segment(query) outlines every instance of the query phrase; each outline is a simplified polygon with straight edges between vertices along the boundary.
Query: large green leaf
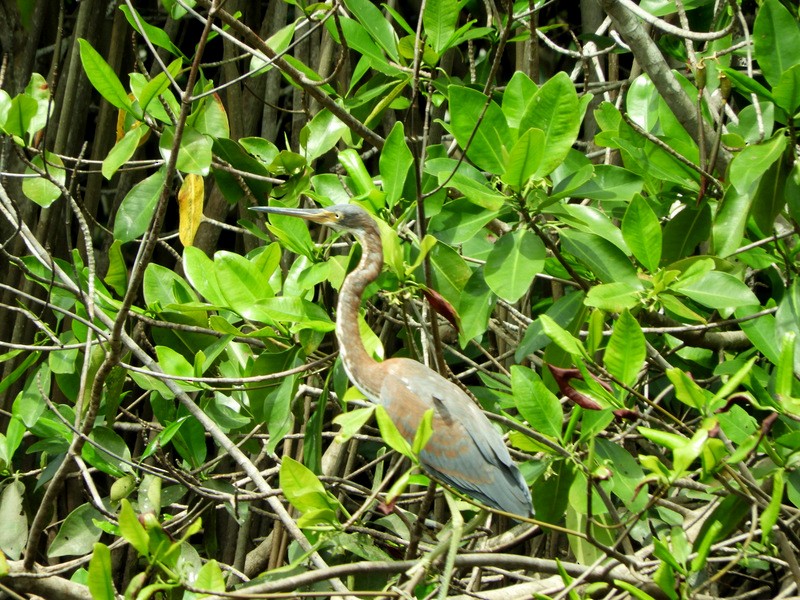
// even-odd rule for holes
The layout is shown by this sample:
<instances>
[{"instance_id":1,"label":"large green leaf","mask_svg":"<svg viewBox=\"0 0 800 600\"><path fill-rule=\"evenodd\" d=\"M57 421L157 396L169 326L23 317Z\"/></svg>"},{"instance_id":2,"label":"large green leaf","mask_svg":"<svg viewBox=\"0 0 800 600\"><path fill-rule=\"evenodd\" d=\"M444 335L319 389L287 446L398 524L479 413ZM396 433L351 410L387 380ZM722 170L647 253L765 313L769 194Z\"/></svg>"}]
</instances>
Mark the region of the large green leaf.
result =
<instances>
[{"instance_id":1,"label":"large green leaf","mask_svg":"<svg viewBox=\"0 0 800 600\"><path fill-rule=\"evenodd\" d=\"M132 472L130 451L122 438L111 429L107 427L95 427L89 435L89 442L83 446L82 455L84 460L101 471L115 477L121 477L127 472Z\"/></svg>"},{"instance_id":2,"label":"large green leaf","mask_svg":"<svg viewBox=\"0 0 800 600\"><path fill-rule=\"evenodd\" d=\"M516 71L507 84L503 94L502 105L502 110L506 117L509 127L513 129L518 129L526 109L531 98L535 95L539 88L524 71Z\"/></svg>"},{"instance_id":3,"label":"large green leaf","mask_svg":"<svg viewBox=\"0 0 800 600\"><path fill-rule=\"evenodd\" d=\"M557 397L551 392L547 388L536 372L526 367L514 364L511 368L511 378L512 390L517 408L522 416L535 430L556 440L561 440L563 413L561 405Z\"/></svg>"},{"instance_id":4,"label":"large green leaf","mask_svg":"<svg viewBox=\"0 0 800 600\"><path fill-rule=\"evenodd\" d=\"M773 96L777 104L788 114L793 115L800 107L800 64L796 64L782 74L779 82L773 89Z\"/></svg>"},{"instance_id":5,"label":"large green leaf","mask_svg":"<svg viewBox=\"0 0 800 600\"><path fill-rule=\"evenodd\" d=\"M756 58L767 81L773 85L778 84L783 73L795 65L800 64L800 27L795 19L779 0L765 0L758 11L753 27L753 40Z\"/></svg>"},{"instance_id":6,"label":"large green leaf","mask_svg":"<svg viewBox=\"0 0 800 600\"><path fill-rule=\"evenodd\" d=\"M124 198L117 212L114 223L114 238L123 242L131 241L144 233L147 229L153 216L157 203L165 183L165 170L162 168L134 186Z\"/></svg>"},{"instance_id":7,"label":"large green leaf","mask_svg":"<svg viewBox=\"0 0 800 600\"><path fill-rule=\"evenodd\" d=\"M113 582L113 573L110 549L105 545L99 542L93 545L93 551L88 571L87 583L89 591L93 600L115 600L117 597Z\"/></svg>"},{"instance_id":8,"label":"large green leaf","mask_svg":"<svg viewBox=\"0 0 800 600\"><path fill-rule=\"evenodd\" d=\"M126 91L114 71L97 51L84 39L78 39L82 65L90 82L105 99L114 106L130 113L138 118L142 117L141 110L134 107Z\"/></svg>"},{"instance_id":9,"label":"large green leaf","mask_svg":"<svg viewBox=\"0 0 800 600\"><path fill-rule=\"evenodd\" d=\"M624 310L614 324L614 328L604 354L604 363L609 372L625 385L631 386L635 383L639 373L643 367L646 356L645 339L639 324L628 310Z\"/></svg>"},{"instance_id":10,"label":"large green leaf","mask_svg":"<svg viewBox=\"0 0 800 600\"><path fill-rule=\"evenodd\" d=\"M386 205L391 208L400 200L406 180L413 162L413 156L405 140L405 133L403 123L399 120L392 129L381 151L379 162L383 190L386 195Z\"/></svg>"},{"instance_id":11,"label":"large green leaf","mask_svg":"<svg viewBox=\"0 0 800 600\"><path fill-rule=\"evenodd\" d=\"M525 230L518 230L512 233L502 236L497 242L488 257L484 269L487 284L498 296L510 302L515 302L520 299L531 286L536 275L543 271L546 252L543 242L532 232Z\"/></svg>"},{"instance_id":12,"label":"large green leaf","mask_svg":"<svg viewBox=\"0 0 800 600\"><path fill-rule=\"evenodd\" d=\"M733 186L728 186L718 209L712 229L712 236L714 252L721 257L729 256L738 249L744 233L754 195L740 192Z\"/></svg>"},{"instance_id":13,"label":"large green leaf","mask_svg":"<svg viewBox=\"0 0 800 600\"><path fill-rule=\"evenodd\" d=\"M19 559L28 537L28 526L24 500L25 486L21 480L14 478L7 483L0 494L0 519L2 519L2 527L0 527L0 549L5 555L13 560Z\"/></svg>"},{"instance_id":14,"label":"large green leaf","mask_svg":"<svg viewBox=\"0 0 800 600\"><path fill-rule=\"evenodd\" d=\"M545 135L545 153L534 175L543 178L556 168L566 157L570 149L577 139L581 124L580 102L574 85L563 70L550 79L538 90L529 103L519 125L520 135L532 127L542 130Z\"/></svg>"},{"instance_id":15,"label":"large green leaf","mask_svg":"<svg viewBox=\"0 0 800 600\"><path fill-rule=\"evenodd\" d=\"M210 137L187 125L184 129L178 146L177 169L185 173L192 173L204 176L208 174L211 166L213 141ZM175 128L167 125L163 130L159 145L161 153L165 160L169 160L170 154L174 151L175 141Z\"/></svg>"},{"instance_id":16,"label":"large green leaf","mask_svg":"<svg viewBox=\"0 0 800 600\"><path fill-rule=\"evenodd\" d=\"M459 2L455 0L429 0L424 4L423 19L423 27L429 43L436 53L441 54L454 34L459 15Z\"/></svg>"},{"instance_id":17,"label":"large green leaf","mask_svg":"<svg viewBox=\"0 0 800 600\"><path fill-rule=\"evenodd\" d=\"M452 132L461 148L467 148L466 153L470 160L480 168L496 175L505 172L507 147L515 142L506 122L504 114L498 105L483 94L470 88L453 85L448 88L449 94Z\"/></svg>"},{"instance_id":18,"label":"large green leaf","mask_svg":"<svg viewBox=\"0 0 800 600\"><path fill-rule=\"evenodd\" d=\"M102 174L106 179L110 179L117 171L121 166L131 158L138 147L142 139L151 130L146 126L141 124L129 130L115 145L104 158L101 169Z\"/></svg>"},{"instance_id":19,"label":"large green leaf","mask_svg":"<svg viewBox=\"0 0 800 600\"><path fill-rule=\"evenodd\" d=\"M472 274L463 289L457 309L461 320L460 340L463 346L476 337L483 334L488 326L488 321L497 299L485 281L483 269L477 269Z\"/></svg>"},{"instance_id":20,"label":"large green leaf","mask_svg":"<svg viewBox=\"0 0 800 600\"><path fill-rule=\"evenodd\" d=\"M786 147L787 139L783 130L779 130L771 139L763 143L747 147L734 157L730 165L730 183L741 193L752 193L752 189L755 184L764 174L767 170L781 155Z\"/></svg>"},{"instance_id":21,"label":"large green leaf","mask_svg":"<svg viewBox=\"0 0 800 600\"><path fill-rule=\"evenodd\" d=\"M27 167L26 176L22 184L22 191L30 200L43 207L48 207L61 196L61 187L65 185L66 175L61 158L53 153L45 152L45 161L38 155L32 158L31 163L39 169L49 174L60 186Z\"/></svg>"},{"instance_id":22,"label":"large green leaf","mask_svg":"<svg viewBox=\"0 0 800 600\"><path fill-rule=\"evenodd\" d=\"M753 292L745 283L728 273L717 271L710 271L698 279L694 279L684 286L679 282L672 287L676 290L699 303L710 308L717 309L735 308L748 306L759 305L758 299Z\"/></svg>"},{"instance_id":23,"label":"large green leaf","mask_svg":"<svg viewBox=\"0 0 800 600\"><path fill-rule=\"evenodd\" d=\"M451 247L443 243L437 243L431 250L429 254L432 270L432 276L434 287L452 306L458 306L462 291L473 273L462 257Z\"/></svg>"},{"instance_id":24,"label":"large green leaf","mask_svg":"<svg viewBox=\"0 0 800 600\"><path fill-rule=\"evenodd\" d=\"M539 169L545 152L545 134L541 129L531 128L522 134L510 151L506 168L501 178L503 182L518 190L522 189L528 181Z\"/></svg>"},{"instance_id":25,"label":"large green leaf","mask_svg":"<svg viewBox=\"0 0 800 600\"><path fill-rule=\"evenodd\" d=\"M348 130L347 126L328 110L324 108L314 116L302 129L300 135L300 142L305 151L304 156L309 163L332 149Z\"/></svg>"},{"instance_id":26,"label":"large green leaf","mask_svg":"<svg viewBox=\"0 0 800 600\"><path fill-rule=\"evenodd\" d=\"M706 203L698 208L687 206L679 213L668 221L663 230L662 253L662 261L671 261L691 255L698 244L708 239L710 232L711 219L710 208Z\"/></svg>"},{"instance_id":27,"label":"large green leaf","mask_svg":"<svg viewBox=\"0 0 800 600\"><path fill-rule=\"evenodd\" d=\"M94 524L93 520L102 520L102 514L93 506L89 503L85 503L76 508L69 514L61 525L55 537L48 548L47 554L49 558L65 556L81 556L87 554L102 535L102 531Z\"/></svg>"},{"instance_id":28,"label":"large green leaf","mask_svg":"<svg viewBox=\"0 0 800 600\"><path fill-rule=\"evenodd\" d=\"M658 269L662 248L662 233L658 218L645 198L637 194L630 203L622 221L622 233L627 244L638 261L647 269L652 272Z\"/></svg>"},{"instance_id":29,"label":"large green leaf","mask_svg":"<svg viewBox=\"0 0 800 600\"><path fill-rule=\"evenodd\" d=\"M566 230L561 233L561 239L565 250L574 256L584 265L590 269L599 280L605 283L624 282L635 288L640 288L641 284L637 276L635 268L628 257L618 248L600 236L585 232L570 230Z\"/></svg>"},{"instance_id":30,"label":"large green leaf","mask_svg":"<svg viewBox=\"0 0 800 600\"><path fill-rule=\"evenodd\" d=\"M345 0L345 4L351 12L359 21L372 38L387 54L393 61L398 62L399 58L397 47L397 37L390 23L375 5L369 0Z\"/></svg>"}]
</instances>

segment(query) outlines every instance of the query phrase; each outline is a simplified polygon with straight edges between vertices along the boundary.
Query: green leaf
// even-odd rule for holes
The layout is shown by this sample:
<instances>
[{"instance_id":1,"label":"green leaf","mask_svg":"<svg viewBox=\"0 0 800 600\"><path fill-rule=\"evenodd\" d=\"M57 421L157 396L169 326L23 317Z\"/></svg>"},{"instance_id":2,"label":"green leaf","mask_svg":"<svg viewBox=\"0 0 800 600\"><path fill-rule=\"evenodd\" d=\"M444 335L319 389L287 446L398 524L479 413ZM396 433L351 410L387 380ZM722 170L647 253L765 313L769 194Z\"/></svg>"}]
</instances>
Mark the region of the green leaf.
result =
<instances>
[{"instance_id":1,"label":"green leaf","mask_svg":"<svg viewBox=\"0 0 800 600\"><path fill-rule=\"evenodd\" d=\"M457 172L451 177L440 174L439 178L447 188L455 189L462 193L469 201L476 205L491 211L499 211L508 199L506 196L487 186L485 181L479 182L459 172Z\"/></svg>"},{"instance_id":2,"label":"green leaf","mask_svg":"<svg viewBox=\"0 0 800 600\"><path fill-rule=\"evenodd\" d=\"M389 134L381 151L379 162L382 184L382 188L386 195L385 202L390 209L400 200L406 180L413 162L413 156L406 143L404 129L402 121L398 121L394 126Z\"/></svg>"},{"instance_id":3,"label":"green leaf","mask_svg":"<svg viewBox=\"0 0 800 600\"><path fill-rule=\"evenodd\" d=\"M134 107L126 91L114 71L97 51L84 39L78 39L81 62L88 78L93 86L109 103L118 108L132 114L141 121L142 115L141 110Z\"/></svg>"},{"instance_id":4,"label":"green leaf","mask_svg":"<svg viewBox=\"0 0 800 600\"><path fill-rule=\"evenodd\" d=\"M133 469L130 465L131 457L130 451L122 438L109 427L96 426L89 435L89 443L83 445L82 456L88 463L107 474L117 477L121 477Z\"/></svg>"},{"instance_id":5,"label":"green leaf","mask_svg":"<svg viewBox=\"0 0 800 600\"><path fill-rule=\"evenodd\" d=\"M24 499L25 489L24 483L15 477L7 483L0 494L0 521L3 525L0 529L0 552L12 560L18 560L27 541L28 535L28 526Z\"/></svg>"},{"instance_id":6,"label":"green leaf","mask_svg":"<svg viewBox=\"0 0 800 600\"><path fill-rule=\"evenodd\" d=\"M184 128L178 149L177 169L185 173L192 173L204 176L208 174L211 166L213 140L187 124ZM174 136L175 130L173 126L167 126L163 130L159 145L160 151L165 161L168 161L171 154L174 150L175 142Z\"/></svg>"},{"instance_id":7,"label":"green leaf","mask_svg":"<svg viewBox=\"0 0 800 600\"><path fill-rule=\"evenodd\" d=\"M213 274L216 278L216 287L225 301L222 306L229 307L241 314L248 314L253 305L261 301L275 296L268 282L273 270L268 268L268 272L260 270L257 264L238 254L226 251L218 251L214 257L214 270ZM261 265L269 267L268 262ZM278 251L277 247L273 247L275 251Z\"/></svg>"},{"instance_id":8,"label":"green leaf","mask_svg":"<svg viewBox=\"0 0 800 600\"><path fill-rule=\"evenodd\" d=\"M216 264L203 251L198 248L191 246L184 248L183 259L184 272L189 282L208 302L221 307L226 305L226 300L218 283L216 275Z\"/></svg>"},{"instance_id":9,"label":"green leaf","mask_svg":"<svg viewBox=\"0 0 800 600\"><path fill-rule=\"evenodd\" d=\"M752 193L753 187L769 168L782 154L786 147L787 139L784 130L778 130L772 138L760 144L749 146L744 149L735 156L730 165L730 183L741 193Z\"/></svg>"},{"instance_id":10,"label":"green leaf","mask_svg":"<svg viewBox=\"0 0 800 600\"><path fill-rule=\"evenodd\" d=\"M423 28L428 42L436 53L440 54L448 47L448 43L454 34L460 11L459 3L455 0L430 0L425 3L422 17L423 21Z\"/></svg>"},{"instance_id":11,"label":"green leaf","mask_svg":"<svg viewBox=\"0 0 800 600\"><path fill-rule=\"evenodd\" d=\"M121 249L122 243L118 240L114 240L108 251L108 259L109 263L107 272L103 280L106 284L115 291L119 297L124 296L128 282L128 273L126 264Z\"/></svg>"},{"instance_id":12,"label":"green leaf","mask_svg":"<svg viewBox=\"0 0 800 600\"><path fill-rule=\"evenodd\" d=\"M532 232L525 230L518 230L509 234L503 235L497 242L487 258L484 269L486 282L492 290L500 297L512 303L520 299L531 286L536 275L544 269L544 263L546 252L543 242Z\"/></svg>"},{"instance_id":13,"label":"green leaf","mask_svg":"<svg viewBox=\"0 0 800 600\"><path fill-rule=\"evenodd\" d=\"M619 316L614 325L613 331L604 354L604 363L609 372L625 385L632 386L636 381L639 373L643 367L646 356L645 339L639 324L626 308Z\"/></svg>"},{"instance_id":14,"label":"green leaf","mask_svg":"<svg viewBox=\"0 0 800 600\"><path fill-rule=\"evenodd\" d=\"M513 188L519 190L523 188L531 177L537 172L542 162L546 148L545 143L545 134L541 129L531 128L521 135L510 151L506 167L501 180Z\"/></svg>"},{"instance_id":15,"label":"green leaf","mask_svg":"<svg viewBox=\"0 0 800 600\"><path fill-rule=\"evenodd\" d=\"M342 413L333 418L333 422L341 428L336 438L337 442L344 443L353 437L372 416L376 407L372 405L367 407L357 409Z\"/></svg>"},{"instance_id":16,"label":"green leaf","mask_svg":"<svg viewBox=\"0 0 800 600\"><path fill-rule=\"evenodd\" d=\"M535 173L535 177L543 177L547 175L563 162L578 137L582 120L579 101L575 87L565 72L561 71L545 83L530 100L519 125L521 133L533 128L541 129L545 135L544 141L545 153Z\"/></svg>"},{"instance_id":17,"label":"green leaf","mask_svg":"<svg viewBox=\"0 0 800 600\"><path fill-rule=\"evenodd\" d=\"M145 84L138 94L138 98L141 109L146 112L152 101L159 96L168 90L171 84L171 80L163 70ZM181 59L176 59L166 68L173 79L178 76L182 67L182 63ZM151 112L158 114L157 110ZM124 4L121 8L127 8Z\"/></svg>"},{"instance_id":18,"label":"green leaf","mask_svg":"<svg viewBox=\"0 0 800 600\"><path fill-rule=\"evenodd\" d=\"M586 306L595 307L608 312L621 312L626 309L631 309L639 305L642 293L642 289L637 289L625 282L614 282L616 283L601 284L593 286L587 294L585 302Z\"/></svg>"},{"instance_id":19,"label":"green leaf","mask_svg":"<svg viewBox=\"0 0 800 600\"><path fill-rule=\"evenodd\" d=\"M662 261L671 261L691 255L698 244L708 239L710 231L711 219L710 209L707 203L698 208L687 206L679 213L668 221L663 230L662 253Z\"/></svg>"},{"instance_id":20,"label":"green leaf","mask_svg":"<svg viewBox=\"0 0 800 600\"><path fill-rule=\"evenodd\" d=\"M800 64L796 64L789 69L782 73L778 84L773 87L773 96L776 102L787 114L792 115L800 108Z\"/></svg>"},{"instance_id":21,"label":"green leaf","mask_svg":"<svg viewBox=\"0 0 800 600\"><path fill-rule=\"evenodd\" d=\"M509 130L503 112L497 104L478 91L466 87L451 85L448 89L450 103L451 125L452 131L460 147L466 149L467 157L480 168L494 174L503 173L506 167L506 144L513 144L515 140Z\"/></svg>"},{"instance_id":22,"label":"green leaf","mask_svg":"<svg viewBox=\"0 0 800 600\"><path fill-rule=\"evenodd\" d=\"M521 416L537 431L556 440L562 440L562 429L563 413L561 405L558 399L545 385L539 376L531 369L518 365L511 365L511 382L514 399Z\"/></svg>"},{"instance_id":23,"label":"green leaf","mask_svg":"<svg viewBox=\"0 0 800 600\"><path fill-rule=\"evenodd\" d=\"M184 56L171 40L169 35L163 30L150 24L134 9L129 8L127 4L122 4L119 8L123 12L131 27L155 45L168 51L172 54L180 57Z\"/></svg>"},{"instance_id":24,"label":"green leaf","mask_svg":"<svg viewBox=\"0 0 800 600\"><path fill-rule=\"evenodd\" d=\"M460 254L450 246L438 242L431 250L429 254L432 271L432 281L434 289L447 299L452 306L458 306L462 291L472 275L472 271Z\"/></svg>"},{"instance_id":25,"label":"green leaf","mask_svg":"<svg viewBox=\"0 0 800 600\"><path fill-rule=\"evenodd\" d=\"M779 0L765 0L757 12L753 28L753 39L755 56L767 81L774 86L779 83L783 73L800 62L800 27L792 14L782 4Z\"/></svg>"},{"instance_id":26,"label":"green leaf","mask_svg":"<svg viewBox=\"0 0 800 600\"><path fill-rule=\"evenodd\" d=\"M381 434L381 436L388 446L416 463L419 460L412 450L410 443L403 436L399 431L393 422L383 406L377 405L375 411L375 415Z\"/></svg>"},{"instance_id":27,"label":"green leaf","mask_svg":"<svg viewBox=\"0 0 800 600\"><path fill-rule=\"evenodd\" d=\"M212 559L204 564L198 572L195 580L193 583L193 587L203 590L218 592L226 592L225 579L217 561Z\"/></svg>"},{"instance_id":28,"label":"green leaf","mask_svg":"<svg viewBox=\"0 0 800 600\"><path fill-rule=\"evenodd\" d=\"M433 422L434 409L431 408L425 411L415 434L411 449L414 454L417 455L425 448L433 432Z\"/></svg>"},{"instance_id":29,"label":"green leaf","mask_svg":"<svg viewBox=\"0 0 800 600\"><path fill-rule=\"evenodd\" d=\"M559 299L544 313L560 326L566 328L582 313L584 297L583 292L572 292ZM515 354L516 361L521 362L524 357L545 347L551 341L545 333L541 319L536 319L528 328Z\"/></svg>"},{"instance_id":30,"label":"green leaf","mask_svg":"<svg viewBox=\"0 0 800 600\"><path fill-rule=\"evenodd\" d=\"M712 236L714 252L721 257L728 256L737 250L742 240L753 200L755 194L738 191L736 187L732 185L727 187L715 217L712 229Z\"/></svg>"},{"instance_id":31,"label":"green leaf","mask_svg":"<svg viewBox=\"0 0 800 600\"><path fill-rule=\"evenodd\" d=\"M523 71L518 70L513 75L506 86L502 100L502 110L507 120L508 126L513 129L518 129L523 116L530 100L536 93L539 88Z\"/></svg>"},{"instance_id":32,"label":"green leaf","mask_svg":"<svg viewBox=\"0 0 800 600\"><path fill-rule=\"evenodd\" d=\"M759 181L752 203L751 214L754 224L765 234L772 232L775 227L775 221L778 216L786 207L786 198L784 194L787 182L787 172L790 166L787 161L779 157L775 162L771 164Z\"/></svg>"},{"instance_id":33,"label":"green leaf","mask_svg":"<svg viewBox=\"0 0 800 600\"><path fill-rule=\"evenodd\" d=\"M707 406L709 402L709 395L685 372L676 368L666 370L667 376L675 389L675 397L680 401L692 408L700 410Z\"/></svg>"},{"instance_id":34,"label":"green leaf","mask_svg":"<svg viewBox=\"0 0 800 600\"><path fill-rule=\"evenodd\" d=\"M109 152L103 161L101 170L102 174L106 179L110 179L117 171L121 166L131 158L138 147L141 140L150 130L146 125L137 122L137 125L128 131L115 145Z\"/></svg>"},{"instance_id":35,"label":"green leaf","mask_svg":"<svg viewBox=\"0 0 800 600\"><path fill-rule=\"evenodd\" d=\"M368 0L345 0L345 4L350 11L359 21L372 38L374 39L393 61L398 62L399 58L397 47L397 38L390 23L376 6Z\"/></svg>"},{"instance_id":36,"label":"green leaf","mask_svg":"<svg viewBox=\"0 0 800 600\"><path fill-rule=\"evenodd\" d=\"M26 140L29 136L29 131L32 121L36 117L39 105L35 99L25 94L20 94L12 99L2 129L10 135L15 136L21 140Z\"/></svg>"},{"instance_id":37,"label":"green leaf","mask_svg":"<svg viewBox=\"0 0 800 600\"><path fill-rule=\"evenodd\" d=\"M121 536L142 556L147 556L149 552L149 536L140 522L130 503L127 499L120 500L120 511L118 517L120 532Z\"/></svg>"},{"instance_id":38,"label":"green leaf","mask_svg":"<svg viewBox=\"0 0 800 600\"><path fill-rule=\"evenodd\" d=\"M114 238L123 242L131 241L144 233L147 229L153 216L157 203L165 183L165 170L163 167L142 181L133 186L123 200L116 214L114 225Z\"/></svg>"},{"instance_id":39,"label":"green leaf","mask_svg":"<svg viewBox=\"0 0 800 600\"><path fill-rule=\"evenodd\" d=\"M338 502L325 489L322 483L313 472L299 462L287 456L282 459L279 477L280 486L286 499L299 511L304 514L313 510L335 511L338 507Z\"/></svg>"},{"instance_id":40,"label":"green leaf","mask_svg":"<svg viewBox=\"0 0 800 600\"><path fill-rule=\"evenodd\" d=\"M641 176L627 169L612 165L593 165L593 176L587 181L567 191L570 196L601 201L628 201L643 190L644 181ZM557 197L567 196L566 192L560 192Z\"/></svg>"},{"instance_id":41,"label":"green leaf","mask_svg":"<svg viewBox=\"0 0 800 600\"><path fill-rule=\"evenodd\" d=\"M328 110L324 108L314 116L302 129L300 135L301 146L304 150L305 159L309 163L332 149L348 130L347 126Z\"/></svg>"},{"instance_id":42,"label":"green leaf","mask_svg":"<svg viewBox=\"0 0 800 600\"><path fill-rule=\"evenodd\" d=\"M699 278L695 279L684 285L678 280L671 288L703 305L715 309L737 308L747 306L759 305L759 301L753 292L745 283L728 273L716 271L711 271Z\"/></svg>"},{"instance_id":43,"label":"green leaf","mask_svg":"<svg viewBox=\"0 0 800 600\"><path fill-rule=\"evenodd\" d=\"M641 195L636 194L626 210L622 223L622 232L628 246L638 261L647 269L652 272L658 269L661 256L662 244L662 234L658 218L647 201Z\"/></svg>"},{"instance_id":44,"label":"green leaf","mask_svg":"<svg viewBox=\"0 0 800 600\"><path fill-rule=\"evenodd\" d=\"M46 208L61 196L61 187L40 175L30 168L26 168L25 175L33 175L22 180L22 191L27 197L37 204ZM30 162L40 169L50 174L61 186L65 185L66 175L61 158L49 152L45 152L46 163L39 155L33 157Z\"/></svg>"},{"instance_id":45,"label":"green leaf","mask_svg":"<svg viewBox=\"0 0 800 600\"><path fill-rule=\"evenodd\" d=\"M771 534L778 520L781 511L785 488L784 469L777 469L774 473L771 497L767 507L762 511L759 521L762 531L762 543L766 544L771 537Z\"/></svg>"},{"instance_id":46,"label":"green leaf","mask_svg":"<svg viewBox=\"0 0 800 600\"><path fill-rule=\"evenodd\" d=\"M230 137L230 128L227 113L221 99L216 93L207 97L202 100L199 107L192 113L186 123L192 126L195 130L204 135L214 138L226 138Z\"/></svg>"},{"instance_id":47,"label":"green leaf","mask_svg":"<svg viewBox=\"0 0 800 600\"><path fill-rule=\"evenodd\" d=\"M10 95L4 90L0 90L0 130L4 130L5 124L11 109L12 101Z\"/></svg>"},{"instance_id":48,"label":"green leaf","mask_svg":"<svg viewBox=\"0 0 800 600\"><path fill-rule=\"evenodd\" d=\"M486 282L483 269L476 269L465 285L461 295L457 309L458 314L461 318L461 329L459 336L462 347L466 347L467 343L474 338L483 334L488 326L488 322L497 299Z\"/></svg>"},{"instance_id":49,"label":"green leaf","mask_svg":"<svg viewBox=\"0 0 800 600\"><path fill-rule=\"evenodd\" d=\"M629 258L616 246L599 236L594 234L571 230L566 230L561 233L561 239L565 250L574 256L583 264L589 268L599 280L605 283L623 282L636 289L640 289L642 287L635 270Z\"/></svg>"},{"instance_id":50,"label":"green leaf","mask_svg":"<svg viewBox=\"0 0 800 600\"><path fill-rule=\"evenodd\" d=\"M540 316L539 320L541 321L544 333L559 347L573 357L581 357L587 354L580 341L550 318L547 314Z\"/></svg>"},{"instance_id":51,"label":"green leaf","mask_svg":"<svg viewBox=\"0 0 800 600\"><path fill-rule=\"evenodd\" d=\"M80 556L88 553L98 541L102 535L102 531L92 521L104 519L102 514L88 502L79 506L70 513L61 525L55 537L48 548L47 555L50 558L73 555Z\"/></svg>"},{"instance_id":52,"label":"green leaf","mask_svg":"<svg viewBox=\"0 0 800 600\"><path fill-rule=\"evenodd\" d=\"M117 596L112 579L113 573L110 549L105 545L101 543L95 543L93 547L92 557L89 565L87 582L89 591L93 600L116 600Z\"/></svg>"}]
</instances>

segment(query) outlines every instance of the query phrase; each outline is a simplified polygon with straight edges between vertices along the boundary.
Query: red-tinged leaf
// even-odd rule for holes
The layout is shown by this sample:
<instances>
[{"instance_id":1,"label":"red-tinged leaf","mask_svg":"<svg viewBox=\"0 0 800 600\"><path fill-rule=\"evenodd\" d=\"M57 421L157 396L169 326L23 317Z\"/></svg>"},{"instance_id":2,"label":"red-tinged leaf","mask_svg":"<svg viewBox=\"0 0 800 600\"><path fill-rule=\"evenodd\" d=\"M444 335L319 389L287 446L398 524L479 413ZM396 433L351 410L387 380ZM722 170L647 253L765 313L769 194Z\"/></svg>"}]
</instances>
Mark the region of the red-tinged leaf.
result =
<instances>
[{"instance_id":1,"label":"red-tinged leaf","mask_svg":"<svg viewBox=\"0 0 800 600\"><path fill-rule=\"evenodd\" d=\"M569 382L573 379L583 379L582 375L578 369L566 369L547 364L558 386L561 393L577 405L588 410L602 410L602 406L594 400L572 387Z\"/></svg>"},{"instance_id":2,"label":"red-tinged leaf","mask_svg":"<svg viewBox=\"0 0 800 600\"><path fill-rule=\"evenodd\" d=\"M434 290L430 289L422 289L423 293L433 310L438 314L445 318L457 331L461 331L460 322L460 317L452 305L440 294Z\"/></svg>"},{"instance_id":3,"label":"red-tinged leaf","mask_svg":"<svg viewBox=\"0 0 800 600\"><path fill-rule=\"evenodd\" d=\"M633 421L639 419L641 415L637 410L633 409L617 409L612 411L615 417L619 420L629 420Z\"/></svg>"}]
</instances>

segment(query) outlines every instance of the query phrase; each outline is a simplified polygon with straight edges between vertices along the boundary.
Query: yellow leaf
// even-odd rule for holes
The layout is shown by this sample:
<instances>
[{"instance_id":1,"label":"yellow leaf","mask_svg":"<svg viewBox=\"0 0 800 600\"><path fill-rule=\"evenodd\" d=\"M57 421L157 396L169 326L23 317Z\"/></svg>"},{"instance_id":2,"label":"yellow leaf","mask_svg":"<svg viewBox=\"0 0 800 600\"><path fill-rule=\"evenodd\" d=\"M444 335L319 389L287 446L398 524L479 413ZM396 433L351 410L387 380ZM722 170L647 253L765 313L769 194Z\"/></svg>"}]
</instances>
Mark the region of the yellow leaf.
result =
<instances>
[{"instance_id":1,"label":"yellow leaf","mask_svg":"<svg viewBox=\"0 0 800 600\"><path fill-rule=\"evenodd\" d=\"M204 192L204 179L198 174L188 174L185 179L178 193L179 217L179 238L185 247L191 246L198 228L202 220L203 214Z\"/></svg>"}]
</instances>

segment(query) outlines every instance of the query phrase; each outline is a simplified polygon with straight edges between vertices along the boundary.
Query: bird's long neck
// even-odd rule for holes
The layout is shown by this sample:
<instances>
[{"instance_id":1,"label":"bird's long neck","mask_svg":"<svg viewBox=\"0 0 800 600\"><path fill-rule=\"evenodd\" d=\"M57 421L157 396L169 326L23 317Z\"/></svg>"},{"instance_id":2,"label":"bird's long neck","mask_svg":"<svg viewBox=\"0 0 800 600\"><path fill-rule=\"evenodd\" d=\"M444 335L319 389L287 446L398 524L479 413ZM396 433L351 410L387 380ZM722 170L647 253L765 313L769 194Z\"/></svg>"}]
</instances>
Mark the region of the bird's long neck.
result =
<instances>
[{"instance_id":1,"label":"bird's long neck","mask_svg":"<svg viewBox=\"0 0 800 600\"><path fill-rule=\"evenodd\" d=\"M376 224L357 233L356 238L363 249L359 264L345 279L339 293L336 323L336 334L339 344L340 355L345 369L351 379L365 396L375 402L379 402L380 382L375 380L376 369L371 368L377 364L365 349L359 329L359 312L362 298L365 288L380 275L383 264L383 253L380 232Z\"/></svg>"}]
</instances>

